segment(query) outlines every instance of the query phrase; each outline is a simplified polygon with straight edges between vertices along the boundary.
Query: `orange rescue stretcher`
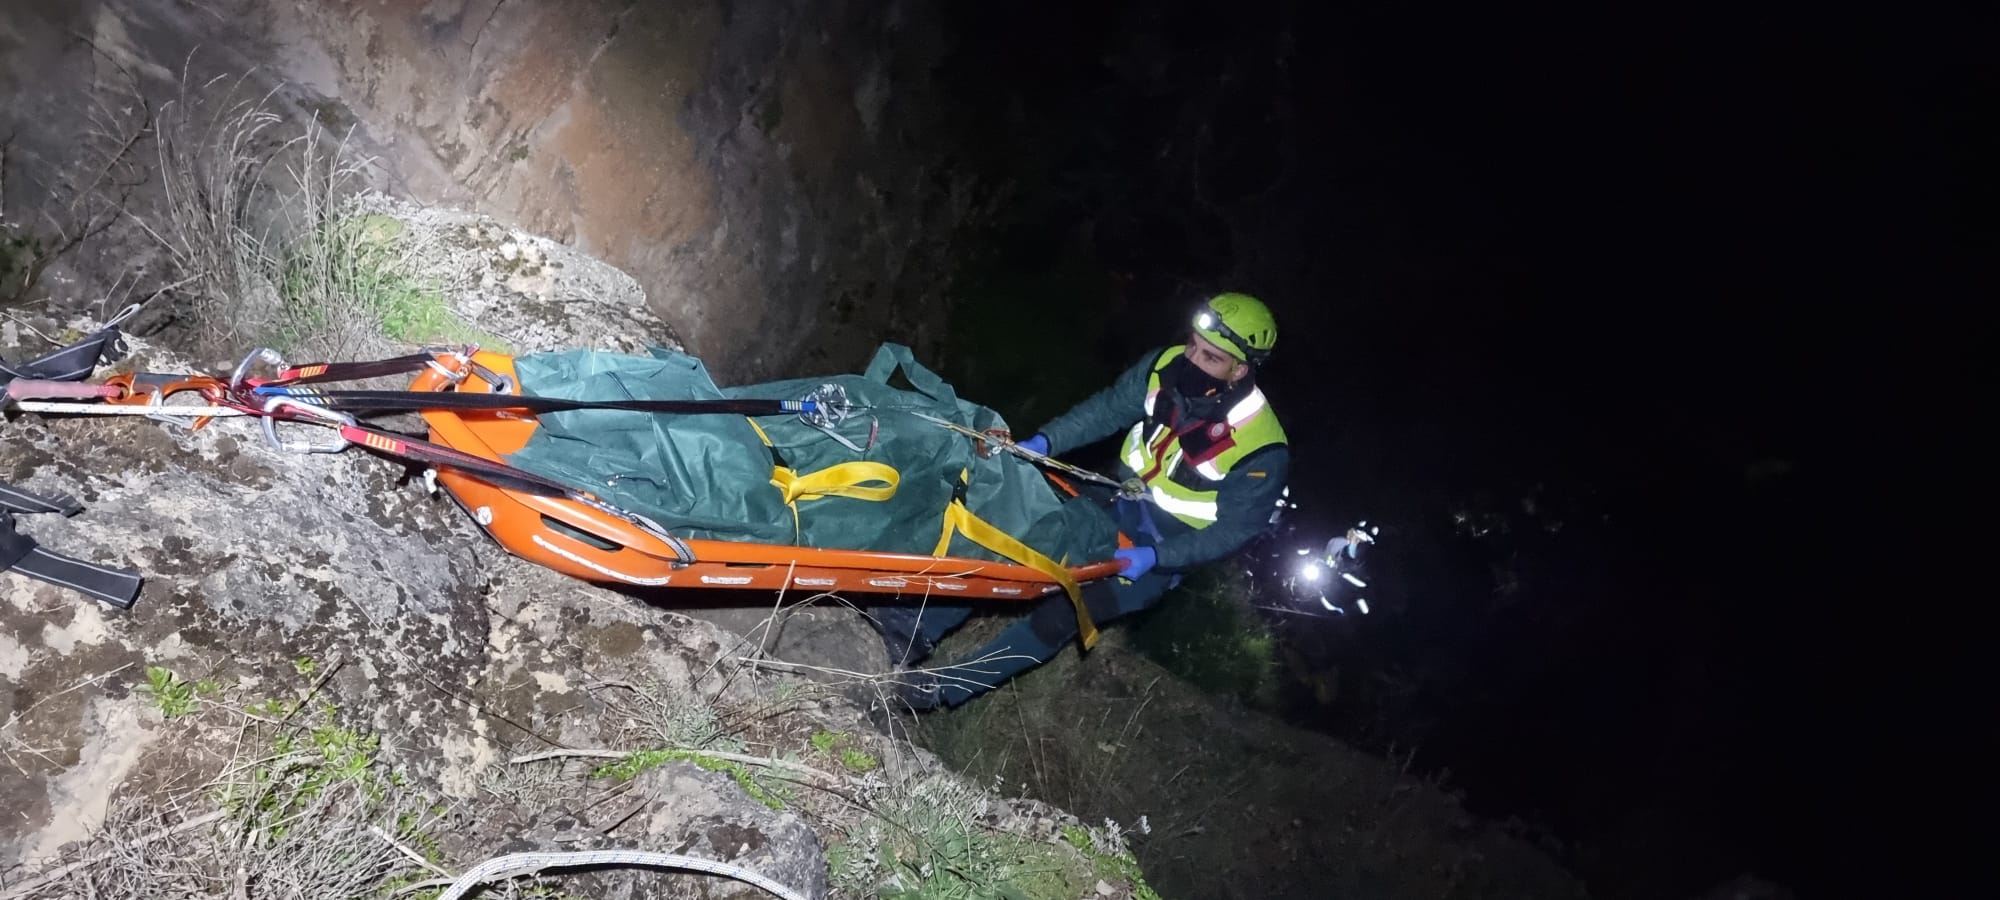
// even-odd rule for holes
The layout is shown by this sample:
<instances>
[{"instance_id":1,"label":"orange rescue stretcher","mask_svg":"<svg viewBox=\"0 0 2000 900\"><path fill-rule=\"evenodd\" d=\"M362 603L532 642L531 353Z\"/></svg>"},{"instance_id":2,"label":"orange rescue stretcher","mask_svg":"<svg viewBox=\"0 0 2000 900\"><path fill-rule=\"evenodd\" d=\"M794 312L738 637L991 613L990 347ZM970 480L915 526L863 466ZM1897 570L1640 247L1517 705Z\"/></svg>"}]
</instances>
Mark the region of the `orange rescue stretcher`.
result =
<instances>
[{"instance_id":1,"label":"orange rescue stretcher","mask_svg":"<svg viewBox=\"0 0 2000 900\"><path fill-rule=\"evenodd\" d=\"M504 548L522 558L585 581L622 586L756 589L1025 600L1059 592L1078 583L1114 576L1120 566L1116 559L1065 567L1071 585L1032 566L978 559L672 537L610 511L576 500L511 491L445 465L436 468L436 481ZM538 426L534 416L503 410L423 410L431 442L496 463L525 446ZM412 382L412 391L462 391L520 393L512 356L479 350L470 357L443 355Z\"/></svg>"}]
</instances>

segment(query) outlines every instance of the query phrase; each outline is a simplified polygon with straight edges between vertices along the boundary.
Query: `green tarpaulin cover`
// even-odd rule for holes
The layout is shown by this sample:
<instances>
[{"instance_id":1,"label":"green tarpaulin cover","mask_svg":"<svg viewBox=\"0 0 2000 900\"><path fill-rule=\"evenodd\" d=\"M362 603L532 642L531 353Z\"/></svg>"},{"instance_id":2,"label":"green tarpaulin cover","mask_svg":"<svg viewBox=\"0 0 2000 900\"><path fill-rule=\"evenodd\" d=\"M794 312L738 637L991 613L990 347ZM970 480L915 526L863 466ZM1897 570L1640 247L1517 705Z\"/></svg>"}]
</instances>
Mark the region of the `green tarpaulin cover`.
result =
<instances>
[{"instance_id":1,"label":"green tarpaulin cover","mask_svg":"<svg viewBox=\"0 0 2000 900\"><path fill-rule=\"evenodd\" d=\"M842 386L856 411L835 431L864 450L860 454L794 415L748 418L722 414L684 415L588 410L542 414L536 435L507 461L514 466L574 485L628 511L646 515L681 537L846 549L930 554L943 530L943 516L963 472L967 474L967 505L974 514L1050 557L1071 565L1111 558L1116 545L1115 523L1091 502L1072 500L1052 487L1033 465L1005 453L981 459L967 437L911 414L922 413L979 429L1005 426L999 414L959 398L943 379L915 361L907 346L884 344L864 374L799 379L720 389L693 356L657 348L647 357L584 350L537 354L515 359L523 393L580 400L752 398L798 400L829 383ZM774 459L758 432L760 427L785 464L802 476L843 463L865 461L887 464L901 475L894 496L883 502L835 496L798 501L796 518L772 480ZM985 559L1002 558L956 535L948 555Z\"/></svg>"}]
</instances>

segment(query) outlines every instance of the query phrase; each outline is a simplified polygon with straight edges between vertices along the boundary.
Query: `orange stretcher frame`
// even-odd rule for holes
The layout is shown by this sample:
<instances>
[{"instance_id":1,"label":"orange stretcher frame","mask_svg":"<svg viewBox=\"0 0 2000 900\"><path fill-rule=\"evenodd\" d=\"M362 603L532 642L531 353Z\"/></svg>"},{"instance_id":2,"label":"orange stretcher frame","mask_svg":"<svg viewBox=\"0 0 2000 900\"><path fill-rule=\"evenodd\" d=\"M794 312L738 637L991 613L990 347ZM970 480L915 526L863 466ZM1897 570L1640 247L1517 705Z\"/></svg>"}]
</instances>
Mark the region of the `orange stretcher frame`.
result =
<instances>
[{"instance_id":1,"label":"orange stretcher frame","mask_svg":"<svg viewBox=\"0 0 2000 900\"><path fill-rule=\"evenodd\" d=\"M723 588L774 591L789 590L1031 601L1063 589L1055 580L1028 566L977 559L696 539L681 541L694 555L693 563L682 562L670 544L631 522L568 499L538 496L506 490L446 466L436 467L436 479L500 545L519 557L582 580L609 585L649 588ZM539 425L533 416L512 411L437 411L422 412L433 442L496 462L523 448ZM479 350L470 361L447 356L413 380L412 391L495 391L480 367L503 380L511 393L519 394L512 356ZM1113 576L1120 565L1115 559L1067 568L1078 583Z\"/></svg>"}]
</instances>

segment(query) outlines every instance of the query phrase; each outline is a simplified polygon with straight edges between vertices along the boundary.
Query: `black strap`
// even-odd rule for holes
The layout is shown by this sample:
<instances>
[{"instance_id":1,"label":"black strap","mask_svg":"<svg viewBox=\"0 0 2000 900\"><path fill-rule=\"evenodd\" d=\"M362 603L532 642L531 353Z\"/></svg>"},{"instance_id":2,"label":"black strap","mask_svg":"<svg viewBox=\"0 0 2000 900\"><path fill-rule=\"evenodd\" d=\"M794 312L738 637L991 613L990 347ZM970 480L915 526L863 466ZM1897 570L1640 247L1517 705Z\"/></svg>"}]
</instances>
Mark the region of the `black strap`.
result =
<instances>
[{"instance_id":1,"label":"black strap","mask_svg":"<svg viewBox=\"0 0 2000 900\"><path fill-rule=\"evenodd\" d=\"M339 426L342 436L353 443L393 458L434 466L450 467L506 489L541 496L574 499L586 497L584 493L561 482L500 462L484 458L426 440L358 424Z\"/></svg>"},{"instance_id":2,"label":"black strap","mask_svg":"<svg viewBox=\"0 0 2000 900\"><path fill-rule=\"evenodd\" d=\"M15 487L0 481L0 512L23 513L58 513L66 517L74 515L82 510L82 505L73 498L63 494L47 496Z\"/></svg>"},{"instance_id":3,"label":"black strap","mask_svg":"<svg viewBox=\"0 0 2000 900\"><path fill-rule=\"evenodd\" d=\"M122 358L125 352L117 326L107 326L75 343L23 364L13 364L0 357L0 386L16 378L40 380L79 380L89 375L100 362L112 362Z\"/></svg>"},{"instance_id":4,"label":"black strap","mask_svg":"<svg viewBox=\"0 0 2000 900\"><path fill-rule=\"evenodd\" d=\"M320 363L291 367L280 372L277 378L267 383L284 385L305 384L364 379L421 371L435 361L436 357L430 353L418 353L386 359L366 362Z\"/></svg>"},{"instance_id":5,"label":"black strap","mask_svg":"<svg viewBox=\"0 0 2000 900\"><path fill-rule=\"evenodd\" d=\"M0 482L0 571L12 570L61 587L76 590L124 610L132 608L143 582L142 576L134 570L109 568L50 551L15 529L13 515L41 513L74 515L83 508L75 499L63 494L45 496ZM17 378L50 381L80 380L90 375L100 362L114 362L126 354L119 329L113 323L72 344L20 365L0 359L0 386Z\"/></svg>"},{"instance_id":6,"label":"black strap","mask_svg":"<svg viewBox=\"0 0 2000 900\"><path fill-rule=\"evenodd\" d=\"M325 409L348 412L373 412L443 410L523 410L539 413L585 410L615 410L650 413L691 414L726 414L746 416L794 415L806 407L801 401L753 399L583 401L528 395L415 391L323 391L300 388L260 388L256 393L260 396L282 394Z\"/></svg>"},{"instance_id":7,"label":"black strap","mask_svg":"<svg viewBox=\"0 0 2000 900\"><path fill-rule=\"evenodd\" d=\"M62 587L78 591L121 609L131 609L143 584L143 577L135 570L110 568L48 550L15 529L14 514L55 513L67 516L82 510L76 500L63 494L45 496L0 482L0 571L14 571Z\"/></svg>"},{"instance_id":8,"label":"black strap","mask_svg":"<svg viewBox=\"0 0 2000 900\"><path fill-rule=\"evenodd\" d=\"M121 609L131 609L143 585L143 577L134 570L109 568L54 552L39 546L32 538L15 531L12 513L0 513L0 570L14 571L57 586L75 590Z\"/></svg>"}]
</instances>

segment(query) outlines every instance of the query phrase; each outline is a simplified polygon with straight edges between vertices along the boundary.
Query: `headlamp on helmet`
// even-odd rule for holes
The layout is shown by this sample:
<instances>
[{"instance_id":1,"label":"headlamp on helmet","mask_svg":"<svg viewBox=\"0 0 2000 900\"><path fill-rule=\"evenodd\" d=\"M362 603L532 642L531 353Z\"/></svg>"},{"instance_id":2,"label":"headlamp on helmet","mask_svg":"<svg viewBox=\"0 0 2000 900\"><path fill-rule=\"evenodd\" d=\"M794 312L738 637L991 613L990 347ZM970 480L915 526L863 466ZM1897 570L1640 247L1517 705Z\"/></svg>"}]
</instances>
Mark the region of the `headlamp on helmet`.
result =
<instances>
[{"instance_id":1,"label":"headlamp on helmet","mask_svg":"<svg viewBox=\"0 0 2000 900\"><path fill-rule=\"evenodd\" d=\"M1250 295L1238 293L1222 293L1208 300L1196 313L1193 323L1196 333L1237 359L1255 366L1267 361L1275 344L1277 335L1274 318L1263 303Z\"/></svg>"}]
</instances>

